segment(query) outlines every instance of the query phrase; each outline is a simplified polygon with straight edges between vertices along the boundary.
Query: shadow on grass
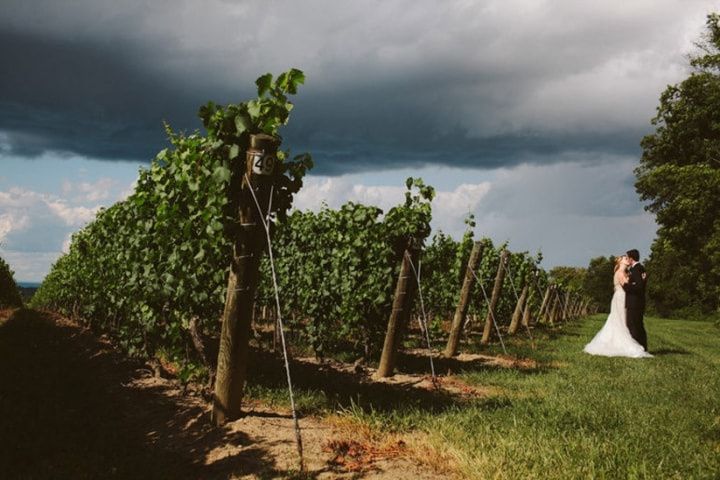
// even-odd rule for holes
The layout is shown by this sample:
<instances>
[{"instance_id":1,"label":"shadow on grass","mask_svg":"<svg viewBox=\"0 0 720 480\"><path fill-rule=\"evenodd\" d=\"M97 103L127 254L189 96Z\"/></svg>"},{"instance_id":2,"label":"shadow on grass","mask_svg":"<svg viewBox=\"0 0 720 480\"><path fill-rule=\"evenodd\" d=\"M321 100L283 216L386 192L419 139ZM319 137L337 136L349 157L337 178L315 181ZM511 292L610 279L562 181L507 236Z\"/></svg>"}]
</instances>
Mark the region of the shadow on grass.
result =
<instances>
[{"instance_id":1,"label":"shadow on grass","mask_svg":"<svg viewBox=\"0 0 720 480\"><path fill-rule=\"evenodd\" d=\"M165 394L166 386L134 388L125 385L138 377L138 365L123 358L86 332L61 320L55 320L46 314L30 310L17 310L0 328L0 438L3 446L0 450L0 478L151 478L160 479L215 478L223 472L227 474L268 476L276 473L274 459L263 449L253 447L251 438L244 434L210 426L207 409L190 402L186 404ZM250 446L241 452L207 466L202 464L208 452L228 442Z\"/></svg>"},{"instance_id":2,"label":"shadow on grass","mask_svg":"<svg viewBox=\"0 0 720 480\"><path fill-rule=\"evenodd\" d=\"M433 360L436 372L441 375L449 373L453 374L486 371L505 371L511 369L524 374L534 374L546 372L551 368L543 364L527 365L505 366L493 362L491 358L480 358L468 360L462 360L456 357L450 358L435 356ZM429 359L427 355L421 355L404 352L400 352L398 356L398 362L400 366L400 370L405 373L416 374L420 374L429 372Z\"/></svg>"},{"instance_id":3,"label":"shadow on grass","mask_svg":"<svg viewBox=\"0 0 720 480\"><path fill-rule=\"evenodd\" d=\"M650 352L652 354L656 356L675 355L688 355L692 353L682 348L661 348Z\"/></svg>"},{"instance_id":4,"label":"shadow on grass","mask_svg":"<svg viewBox=\"0 0 720 480\"><path fill-rule=\"evenodd\" d=\"M410 409L437 413L471 403L476 406L486 405L492 409L507 407L509 403L486 397L462 396L444 389L420 388L417 384L430 377L429 357L420 348L413 351L402 351L398 353L396 370L403 380L386 382L373 380L364 371L355 371L346 364L341 369L336 362L316 363L293 359L290 366L294 386L301 390L321 391L324 395L322 408L350 407L355 406L363 409L390 413ZM503 371L512 370L529 375L545 373L555 368L544 362L532 363L520 357L517 365L507 365L507 356L503 365L491 357L466 359L446 358L436 354L433 358L435 370L440 378L450 374L455 374L488 371ZM250 356L251 360L248 371L250 384L277 391L287 388L284 366L281 355L266 350L254 348ZM525 354L532 351L521 344L518 349ZM481 350L488 355L494 355L486 347Z\"/></svg>"},{"instance_id":5,"label":"shadow on grass","mask_svg":"<svg viewBox=\"0 0 720 480\"><path fill-rule=\"evenodd\" d=\"M428 411L439 412L468 402L443 390L417 388L411 383L393 383L377 382L368 378L367 374L350 371L342 371L330 365L318 364L292 360L290 365L293 385L298 389L322 391L327 399L326 408L358 406L364 409L387 411L409 408L414 408ZM251 354L252 359L249 368L249 382L269 389L287 389L287 382L282 358L270 351L254 350Z\"/></svg>"}]
</instances>

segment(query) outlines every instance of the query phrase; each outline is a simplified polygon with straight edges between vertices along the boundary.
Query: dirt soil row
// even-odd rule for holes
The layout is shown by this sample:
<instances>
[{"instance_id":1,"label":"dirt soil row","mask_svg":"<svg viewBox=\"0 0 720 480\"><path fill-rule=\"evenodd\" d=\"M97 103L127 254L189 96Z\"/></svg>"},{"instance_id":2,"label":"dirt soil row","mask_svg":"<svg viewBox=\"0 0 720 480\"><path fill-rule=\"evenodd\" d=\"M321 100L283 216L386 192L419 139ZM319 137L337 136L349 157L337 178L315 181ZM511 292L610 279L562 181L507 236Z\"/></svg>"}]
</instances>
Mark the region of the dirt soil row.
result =
<instances>
[{"instance_id":1,"label":"dirt soil row","mask_svg":"<svg viewBox=\"0 0 720 480\"><path fill-rule=\"evenodd\" d=\"M301 419L307 474L298 476L292 419L288 413L256 403L248 406L249 412L246 416L221 428L210 426L210 405L200 395L186 394L175 380L154 377L149 369L122 356L109 343L99 340L86 330L57 315L30 310L0 311L0 479L64 478L81 479L131 478L136 479L325 478L429 479L448 478L449 473L430 470L412 454L412 440L396 436L374 442L361 435L348 436L348 429L331 420L310 416ZM391 382L414 382L421 389L433 388L416 380L399 377ZM461 385L459 393L481 394L464 391Z\"/></svg>"}]
</instances>

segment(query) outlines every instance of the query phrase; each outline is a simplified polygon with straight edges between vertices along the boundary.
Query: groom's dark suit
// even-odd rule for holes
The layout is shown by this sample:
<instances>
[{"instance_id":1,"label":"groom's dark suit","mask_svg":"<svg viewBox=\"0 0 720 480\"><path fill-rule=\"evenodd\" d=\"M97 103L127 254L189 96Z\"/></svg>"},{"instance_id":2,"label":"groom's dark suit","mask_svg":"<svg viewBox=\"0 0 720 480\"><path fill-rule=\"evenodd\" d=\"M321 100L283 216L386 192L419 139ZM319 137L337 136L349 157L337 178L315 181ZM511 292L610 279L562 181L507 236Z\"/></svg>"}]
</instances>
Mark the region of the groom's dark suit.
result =
<instances>
[{"instance_id":1,"label":"groom's dark suit","mask_svg":"<svg viewBox=\"0 0 720 480\"><path fill-rule=\"evenodd\" d=\"M645 294L646 280L642 279L645 272L643 265L639 263L635 263L629 270L629 281L623 287L626 293L627 325L632 337L647 350L647 336L643 322L643 317L645 309Z\"/></svg>"}]
</instances>

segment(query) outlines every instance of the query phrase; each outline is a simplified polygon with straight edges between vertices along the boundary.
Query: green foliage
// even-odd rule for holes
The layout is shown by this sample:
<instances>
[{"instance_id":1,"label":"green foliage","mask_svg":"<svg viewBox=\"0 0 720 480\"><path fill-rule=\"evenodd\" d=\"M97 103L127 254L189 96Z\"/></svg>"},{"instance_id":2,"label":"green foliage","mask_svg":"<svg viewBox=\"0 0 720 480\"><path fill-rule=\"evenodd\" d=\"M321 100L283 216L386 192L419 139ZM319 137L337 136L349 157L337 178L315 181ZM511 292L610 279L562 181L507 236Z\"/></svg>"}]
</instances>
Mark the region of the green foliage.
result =
<instances>
[{"instance_id":1,"label":"green foliage","mask_svg":"<svg viewBox=\"0 0 720 480\"><path fill-rule=\"evenodd\" d=\"M443 321L451 320L458 302L470 253L474 243L474 218L471 214L466 221L468 227L461 241L456 241L442 232L438 232L424 251L422 258L422 288L425 305L431 324L437 334ZM523 287L527 282L530 286L531 301L534 309L542 299L538 292L546 287L548 280L547 273L538 267L541 256L532 257L526 252L511 253L508 265L508 271L505 279L503 293L498 304L496 318L501 322L509 322L517 300L515 294L519 295ZM507 247L503 244L495 247L489 237L480 240L483 246L483 252L480 263L475 272L478 278L482 280L485 291L490 297L496 275L501 251ZM477 281L472 292L468 313L483 316L487 310L487 303Z\"/></svg>"},{"instance_id":2,"label":"green foliage","mask_svg":"<svg viewBox=\"0 0 720 480\"><path fill-rule=\"evenodd\" d=\"M182 378L188 379L199 376L194 365L200 362L193 350L188 328L191 318L197 318L200 332L215 334L226 293L227 270L230 263L230 234L234 227L232 205L228 200L233 182L230 166L248 146L249 134L263 132L276 135L279 127L287 123L292 104L286 99L304 79L301 72L292 70L274 80L267 75L258 79L259 99L219 108L211 103L199 110L208 136L175 134L166 126L172 148L162 150L147 169L141 169L135 190L127 199L99 212L94 221L73 236L69 252L57 261L33 299L33 305L53 308L101 331L110 333L130 355L147 357L160 356L179 363ZM282 218L292 202L292 196L302 185L302 175L313 165L310 156L302 155L289 162L287 152L281 152L278 182L273 199L274 215Z\"/></svg>"},{"instance_id":3,"label":"green foliage","mask_svg":"<svg viewBox=\"0 0 720 480\"><path fill-rule=\"evenodd\" d=\"M434 235L430 243L423 252L420 262L421 285L424 303L429 323L435 334L438 334L443 320L447 320L451 317L458 300L462 281L460 270L464 272L469 256L469 248L472 248L473 232L469 229L459 243L441 231ZM416 301L415 310L419 312L419 297Z\"/></svg>"},{"instance_id":4,"label":"green foliage","mask_svg":"<svg viewBox=\"0 0 720 480\"><path fill-rule=\"evenodd\" d=\"M669 86L662 94L656 117L651 120L657 131L642 140L643 153L641 164L636 170L637 179L636 188L642 199L649 202L647 209L655 214L659 229L647 267L651 277L648 285L650 297L659 313L667 315L673 310L694 305L707 312L717 310L720 305L720 218L717 214L720 209L720 15L711 13L707 20L707 34L701 46L701 54L690 59L694 70L687 79L676 85Z\"/></svg>"},{"instance_id":5,"label":"green foliage","mask_svg":"<svg viewBox=\"0 0 720 480\"><path fill-rule=\"evenodd\" d=\"M240 162L244 166L245 158L239 155L249 147L250 135L263 133L281 139L278 128L287 124L293 105L288 98L288 94L295 94L299 85L304 83L305 78L303 73L295 68L279 75L274 81L271 74L265 74L256 80L258 98L243 103L218 106L211 102L200 108L199 115L207 132L209 154L222 160L222 166L227 168L214 173L229 184L230 197L233 201L228 206L226 210L229 217L236 210L239 199L239 185L243 182L243 178L231 178L230 165ZM299 191L302 186L302 179L308 170L313 167L313 161L309 154L299 155L290 160L290 151L279 151L277 156L280 163L273 185L272 214L283 220L292 205L293 195ZM229 222L226 226L232 232L233 225ZM245 168L236 169L244 172Z\"/></svg>"},{"instance_id":6,"label":"green foliage","mask_svg":"<svg viewBox=\"0 0 720 480\"><path fill-rule=\"evenodd\" d=\"M0 257L0 308L10 308L19 307L23 304L21 296L14 279L14 273L2 257Z\"/></svg>"},{"instance_id":7,"label":"green foliage","mask_svg":"<svg viewBox=\"0 0 720 480\"><path fill-rule=\"evenodd\" d=\"M381 209L349 202L336 211L325 207L316 213L295 211L284 222L279 224L274 234L273 245L281 301L288 323L310 344L317 355L322 356L327 352L349 351L369 355L381 348L384 329L392 307L392 296L404 249L409 245L421 247L430 230L431 211L430 202L435 191L418 179L408 179L405 203L392 208L384 217ZM258 299L261 304L274 306L269 262L265 259L262 263Z\"/></svg>"},{"instance_id":8,"label":"green foliage","mask_svg":"<svg viewBox=\"0 0 720 480\"><path fill-rule=\"evenodd\" d=\"M431 231L430 223L432 218L431 202L435 195L434 188L425 184L421 178L407 178L406 183L405 204L391 208L385 217L384 222L388 228L389 240L395 253L401 255L408 248L422 248L425 240L429 235Z\"/></svg>"},{"instance_id":9,"label":"green foliage","mask_svg":"<svg viewBox=\"0 0 720 480\"><path fill-rule=\"evenodd\" d=\"M321 356L328 350L348 349L353 350L369 350L381 331L384 316L391 301L393 274L399 261L387 241L387 225L382 222L380 208L349 203L336 210L325 208L316 213L295 211L275 231L273 246L281 305L290 326L301 333L317 354ZM258 300L263 304L274 307L269 261L265 258L261 264L261 281Z\"/></svg>"},{"instance_id":10,"label":"green foliage","mask_svg":"<svg viewBox=\"0 0 720 480\"><path fill-rule=\"evenodd\" d=\"M125 200L99 212L95 220L73 236L69 252L58 260L33 299L33 305L53 308L115 338L130 355L161 358L178 363L179 377L185 381L203 376L189 333L190 322L196 323L202 336L217 336L224 302L239 200L247 189L240 189L245 159L241 153L248 149L251 134L265 133L279 138L279 128L287 123L292 106L288 99L305 79L299 70L291 70L274 79L269 73L257 79L258 99L220 107L210 102L199 110L207 135L174 133L166 127L172 147L162 150L147 169L141 169L134 193ZM407 178L405 200L385 213L378 207L349 203L336 210L325 207L318 212L290 212L293 198L313 160L306 154L290 158L289 152L281 150L273 192L271 218L273 251L283 316L295 335L321 357L327 353L371 355L379 351L392 307L392 297L404 252L408 249L421 251L422 289L436 329L453 314L473 241L474 217L467 218L468 230L459 242L439 232L427 247L435 190L418 178ZM499 303L497 318L509 320L523 283L532 279L533 289L545 289L548 275L538 267L541 257L522 252L510 254L504 293ZM484 238L484 254L476 273L490 293L503 246ZM269 260L262 257L256 305L275 308ZM487 306L477 286L470 310L483 316ZM541 301L540 295L532 296L535 305Z\"/></svg>"},{"instance_id":11,"label":"green foliage","mask_svg":"<svg viewBox=\"0 0 720 480\"><path fill-rule=\"evenodd\" d=\"M615 257L611 256L605 257L602 256L591 259L582 282L582 289L585 294L592 298L595 304L599 305L600 311L605 312L609 312L610 304L613 293L613 282Z\"/></svg>"},{"instance_id":12,"label":"green foliage","mask_svg":"<svg viewBox=\"0 0 720 480\"><path fill-rule=\"evenodd\" d=\"M577 292L582 290L585 278L587 274L587 269L580 267L558 266L551 269L549 273L551 280L570 290Z\"/></svg>"}]
</instances>

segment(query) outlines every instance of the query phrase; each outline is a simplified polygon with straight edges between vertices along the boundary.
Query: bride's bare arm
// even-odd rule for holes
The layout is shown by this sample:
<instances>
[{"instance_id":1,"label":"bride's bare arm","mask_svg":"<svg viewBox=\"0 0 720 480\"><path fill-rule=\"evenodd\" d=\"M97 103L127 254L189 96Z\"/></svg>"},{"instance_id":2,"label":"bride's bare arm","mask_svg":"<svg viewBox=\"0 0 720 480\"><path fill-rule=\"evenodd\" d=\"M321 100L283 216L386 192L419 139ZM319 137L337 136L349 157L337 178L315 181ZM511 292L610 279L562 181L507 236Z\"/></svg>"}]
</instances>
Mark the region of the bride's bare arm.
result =
<instances>
[{"instance_id":1,"label":"bride's bare arm","mask_svg":"<svg viewBox=\"0 0 720 480\"><path fill-rule=\"evenodd\" d=\"M615 273L615 277L614 279L615 283L622 285L623 285L627 284L629 280L629 276L620 270L619 270Z\"/></svg>"}]
</instances>

